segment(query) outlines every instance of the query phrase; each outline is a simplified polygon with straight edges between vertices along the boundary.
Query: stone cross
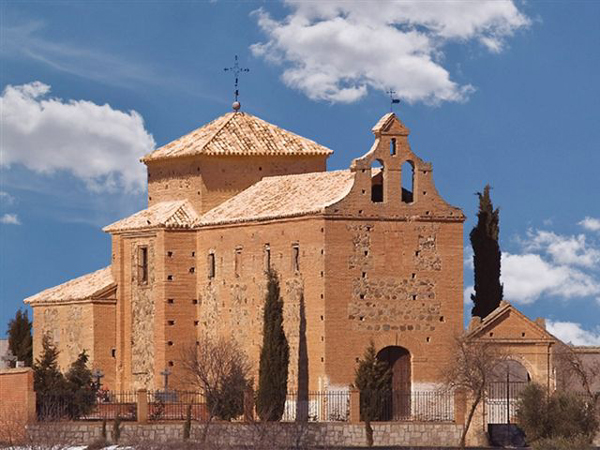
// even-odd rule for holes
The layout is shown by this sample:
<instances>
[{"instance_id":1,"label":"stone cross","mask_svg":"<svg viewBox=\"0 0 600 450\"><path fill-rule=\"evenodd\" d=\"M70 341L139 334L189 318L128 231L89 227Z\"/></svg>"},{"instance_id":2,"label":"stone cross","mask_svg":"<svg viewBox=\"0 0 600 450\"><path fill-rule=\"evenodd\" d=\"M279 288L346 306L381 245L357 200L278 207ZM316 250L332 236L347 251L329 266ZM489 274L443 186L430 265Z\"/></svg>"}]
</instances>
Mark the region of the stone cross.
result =
<instances>
[{"instance_id":1,"label":"stone cross","mask_svg":"<svg viewBox=\"0 0 600 450\"><path fill-rule=\"evenodd\" d=\"M2 358L2 360L6 362L8 365L8 367L11 367L11 363L17 360L17 357L11 352L10 348Z\"/></svg>"},{"instance_id":2,"label":"stone cross","mask_svg":"<svg viewBox=\"0 0 600 450\"><path fill-rule=\"evenodd\" d=\"M249 72L249 68L242 68L239 66L238 57L239 56L235 55L234 64L234 66L229 68L225 68L224 71L230 71L234 73L235 77L235 102L239 101L238 100L239 93L238 86L239 77L240 73Z\"/></svg>"},{"instance_id":3,"label":"stone cross","mask_svg":"<svg viewBox=\"0 0 600 450\"><path fill-rule=\"evenodd\" d=\"M99 390L101 386L101 378L105 376L104 375L103 372L99 369L95 369L92 374L92 375L96 380L96 388Z\"/></svg>"},{"instance_id":4,"label":"stone cross","mask_svg":"<svg viewBox=\"0 0 600 450\"><path fill-rule=\"evenodd\" d=\"M169 371L168 366L165 370L160 373L160 374L164 376L164 391L166 392L168 389L168 378L171 373L171 371Z\"/></svg>"}]
</instances>

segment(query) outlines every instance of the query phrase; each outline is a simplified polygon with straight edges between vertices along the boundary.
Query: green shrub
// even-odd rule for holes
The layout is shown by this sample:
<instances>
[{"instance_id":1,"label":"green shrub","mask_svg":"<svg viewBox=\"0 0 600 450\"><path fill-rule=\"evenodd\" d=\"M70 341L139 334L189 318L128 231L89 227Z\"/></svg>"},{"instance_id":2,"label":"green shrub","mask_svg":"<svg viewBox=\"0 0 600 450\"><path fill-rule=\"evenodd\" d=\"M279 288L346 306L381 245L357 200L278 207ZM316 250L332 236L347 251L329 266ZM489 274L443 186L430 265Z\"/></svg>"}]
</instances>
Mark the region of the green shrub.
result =
<instances>
[{"instance_id":1,"label":"green shrub","mask_svg":"<svg viewBox=\"0 0 600 450\"><path fill-rule=\"evenodd\" d=\"M524 390L519 401L517 413L517 424L525 433L528 441L531 445L541 443L561 445L561 442L585 442L589 445L598 428L598 421L593 408L588 405L585 399L572 393L555 392L548 396L546 389L532 382Z\"/></svg>"}]
</instances>

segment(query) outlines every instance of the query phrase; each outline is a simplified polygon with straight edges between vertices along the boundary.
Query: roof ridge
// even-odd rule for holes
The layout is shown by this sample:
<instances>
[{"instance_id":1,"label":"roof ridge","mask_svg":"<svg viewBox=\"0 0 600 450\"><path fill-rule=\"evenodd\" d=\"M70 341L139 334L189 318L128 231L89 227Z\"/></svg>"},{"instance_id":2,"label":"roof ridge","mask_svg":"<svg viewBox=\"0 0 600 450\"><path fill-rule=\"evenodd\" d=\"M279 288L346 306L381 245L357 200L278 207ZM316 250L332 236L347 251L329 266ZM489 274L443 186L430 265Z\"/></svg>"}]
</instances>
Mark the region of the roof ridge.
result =
<instances>
[{"instance_id":1,"label":"roof ridge","mask_svg":"<svg viewBox=\"0 0 600 450\"><path fill-rule=\"evenodd\" d=\"M188 199L180 199L178 200L167 200L156 203L142 210L136 212L129 216L105 226L102 230L109 233L132 229L151 228L155 227L176 228L180 228L193 227L201 217ZM177 220L178 217L182 218L190 223L183 223Z\"/></svg>"},{"instance_id":2,"label":"roof ridge","mask_svg":"<svg viewBox=\"0 0 600 450\"><path fill-rule=\"evenodd\" d=\"M317 176L321 175L325 176L333 174L338 174L344 172L352 172L348 169L339 169L337 170L328 171L326 170L322 171L308 172L301 173L283 174L267 176L264 177L260 180L247 188L248 189L266 180L272 180L288 178L295 177L299 177Z\"/></svg>"},{"instance_id":3,"label":"roof ridge","mask_svg":"<svg viewBox=\"0 0 600 450\"><path fill-rule=\"evenodd\" d=\"M229 114L229 116L219 128L213 133L212 134L209 139L206 140L204 144L200 149L200 150L204 150L205 147L223 130L231 121L238 113L238 111L236 111L232 113L231 112L227 114ZM242 111L240 114L244 114Z\"/></svg>"}]
</instances>

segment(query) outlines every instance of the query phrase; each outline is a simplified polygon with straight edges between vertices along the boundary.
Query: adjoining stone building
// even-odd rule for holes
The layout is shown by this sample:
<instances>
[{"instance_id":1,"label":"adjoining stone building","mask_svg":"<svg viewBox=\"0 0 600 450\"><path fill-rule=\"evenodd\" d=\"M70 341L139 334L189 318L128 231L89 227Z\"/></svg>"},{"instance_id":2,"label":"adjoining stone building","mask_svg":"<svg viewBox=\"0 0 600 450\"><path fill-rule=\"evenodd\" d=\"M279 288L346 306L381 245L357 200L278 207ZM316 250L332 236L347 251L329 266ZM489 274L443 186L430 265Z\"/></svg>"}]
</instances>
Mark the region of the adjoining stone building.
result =
<instances>
[{"instance_id":1,"label":"adjoining stone building","mask_svg":"<svg viewBox=\"0 0 600 450\"><path fill-rule=\"evenodd\" d=\"M393 365L396 389L425 389L439 381L439 367L449 358L453 337L462 332L463 212L445 202L435 189L431 164L420 159L409 147L408 130L393 113L384 115L374 128L375 142L369 152L354 160L348 170L326 172L326 161L332 150L243 112L229 113L144 157L148 172L148 208L103 229L112 235L112 260L110 266L25 299L34 309L34 354L39 355L42 335L50 333L60 350L60 364L63 369L85 348L93 367L104 371L104 384L112 389L162 388L160 372L169 367L174 383L182 383L181 350L205 335L230 337L257 364L262 332L262 306L265 295L265 269L272 267L279 273L284 302L285 330L291 346L290 388L297 387L299 373L305 374L310 390L345 388L353 381L356 362L372 339L381 355Z\"/></svg>"}]
</instances>

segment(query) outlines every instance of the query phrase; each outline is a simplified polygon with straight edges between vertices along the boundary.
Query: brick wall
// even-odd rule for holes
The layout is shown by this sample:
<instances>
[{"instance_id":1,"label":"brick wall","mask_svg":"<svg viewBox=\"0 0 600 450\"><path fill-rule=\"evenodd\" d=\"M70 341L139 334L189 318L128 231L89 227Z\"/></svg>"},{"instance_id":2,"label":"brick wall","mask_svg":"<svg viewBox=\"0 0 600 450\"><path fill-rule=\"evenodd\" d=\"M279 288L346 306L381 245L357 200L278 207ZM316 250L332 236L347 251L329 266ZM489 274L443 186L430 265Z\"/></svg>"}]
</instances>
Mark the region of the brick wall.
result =
<instances>
[{"instance_id":1,"label":"brick wall","mask_svg":"<svg viewBox=\"0 0 600 450\"><path fill-rule=\"evenodd\" d=\"M252 360L255 382L258 378L258 359L262 338L262 311L266 293L265 260L268 246L270 265L279 273L281 294L284 301L284 327L290 346L289 389L297 388L299 375L308 368L308 379L311 390L323 389L324 376L322 358L324 351L324 221L319 218L300 218L267 223L219 227L201 230L197 238L198 322L198 335L221 336L233 339ZM209 256L212 252L215 259L215 277L209 278ZM308 363L298 351L305 343L308 353ZM293 257L298 251L297 268Z\"/></svg>"},{"instance_id":2,"label":"brick wall","mask_svg":"<svg viewBox=\"0 0 600 450\"><path fill-rule=\"evenodd\" d=\"M192 204L198 213L204 213L265 177L269 176L324 171L326 167L326 156L278 156L274 157L260 156L201 156L171 160L154 161L148 163L148 184L149 206L162 201L188 199Z\"/></svg>"},{"instance_id":3,"label":"brick wall","mask_svg":"<svg viewBox=\"0 0 600 450\"><path fill-rule=\"evenodd\" d=\"M167 367L172 374L169 382L170 386L185 388L187 379L185 373L182 369L181 359L190 346L194 347L196 339L197 298L196 289L196 267L197 259L195 253L196 233L189 231L164 231L164 270L163 279L158 282L158 288L161 293L157 298L156 333L156 353L155 368L156 378L155 387L162 387L164 378L159 374Z\"/></svg>"},{"instance_id":4,"label":"brick wall","mask_svg":"<svg viewBox=\"0 0 600 450\"><path fill-rule=\"evenodd\" d=\"M331 385L347 385L353 381L357 358L362 356L371 339L378 350L390 346L400 346L410 351L414 384L438 382L442 374L438 370L449 358L454 337L462 332L462 224L451 224L374 220L334 220L326 222L326 285L325 338L327 349L325 356L327 373Z\"/></svg>"},{"instance_id":5,"label":"brick wall","mask_svg":"<svg viewBox=\"0 0 600 450\"><path fill-rule=\"evenodd\" d=\"M25 425L35 420L35 394L33 388L33 370L30 368L17 368L0 370L0 443L11 443L18 442L24 437Z\"/></svg>"}]
</instances>

